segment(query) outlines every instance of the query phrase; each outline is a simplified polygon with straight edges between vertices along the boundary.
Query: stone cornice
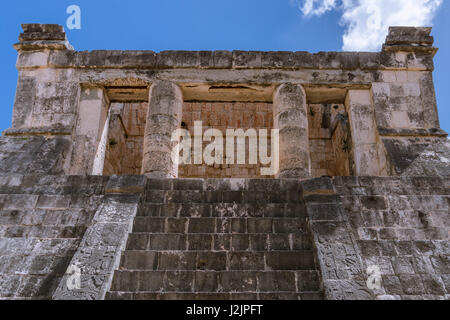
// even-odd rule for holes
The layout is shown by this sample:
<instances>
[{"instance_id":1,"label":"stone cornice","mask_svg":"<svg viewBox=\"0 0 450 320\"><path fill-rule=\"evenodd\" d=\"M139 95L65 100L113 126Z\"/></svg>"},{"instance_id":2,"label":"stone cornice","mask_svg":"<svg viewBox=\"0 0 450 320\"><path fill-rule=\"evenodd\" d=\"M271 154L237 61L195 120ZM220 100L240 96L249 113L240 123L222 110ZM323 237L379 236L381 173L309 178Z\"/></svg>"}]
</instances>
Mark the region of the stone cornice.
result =
<instances>
[{"instance_id":1,"label":"stone cornice","mask_svg":"<svg viewBox=\"0 0 450 320\"><path fill-rule=\"evenodd\" d=\"M229 51L164 51L157 53L150 51L133 51L99 50L97 51L61 51L51 52L48 63L48 67L61 68L100 69L154 69L158 70L165 69L233 69L237 70L250 69L281 70L300 70L304 69L317 70L399 70L403 69L418 70L433 70L433 62L432 55L424 52L416 52L406 56L400 61L393 52L321 52L317 53L299 52Z\"/></svg>"}]
</instances>

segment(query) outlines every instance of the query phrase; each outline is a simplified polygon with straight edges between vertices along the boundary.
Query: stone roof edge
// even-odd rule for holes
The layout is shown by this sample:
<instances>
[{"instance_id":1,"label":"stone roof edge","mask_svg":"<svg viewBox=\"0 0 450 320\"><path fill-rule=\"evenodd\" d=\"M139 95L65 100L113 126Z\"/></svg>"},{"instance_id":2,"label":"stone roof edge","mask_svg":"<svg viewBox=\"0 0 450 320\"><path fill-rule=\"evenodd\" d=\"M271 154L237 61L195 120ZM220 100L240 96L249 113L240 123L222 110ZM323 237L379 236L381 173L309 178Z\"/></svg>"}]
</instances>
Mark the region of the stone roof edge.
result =
<instances>
[{"instance_id":1,"label":"stone roof edge","mask_svg":"<svg viewBox=\"0 0 450 320\"><path fill-rule=\"evenodd\" d=\"M294 70L304 69L359 70L407 69L422 70L433 70L433 56L427 52L418 51L406 56L404 61L398 61L391 52L325 52L311 53L303 51L292 52L288 51L224 51L220 50L214 51L177 51L173 50L157 52L149 50L106 50L80 51L60 50L62 51L51 51L48 62L49 67L69 68L118 69L207 69L271 69Z\"/></svg>"}]
</instances>

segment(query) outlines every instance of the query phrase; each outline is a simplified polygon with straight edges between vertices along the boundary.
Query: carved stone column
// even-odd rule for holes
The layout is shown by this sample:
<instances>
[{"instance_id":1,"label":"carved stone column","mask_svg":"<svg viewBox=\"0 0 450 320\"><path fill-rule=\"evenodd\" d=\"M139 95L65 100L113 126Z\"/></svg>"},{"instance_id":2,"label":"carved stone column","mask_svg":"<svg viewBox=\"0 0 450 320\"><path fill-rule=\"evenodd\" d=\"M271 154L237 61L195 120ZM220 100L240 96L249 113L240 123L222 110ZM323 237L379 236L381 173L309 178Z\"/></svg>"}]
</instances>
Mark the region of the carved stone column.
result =
<instances>
[{"instance_id":1,"label":"carved stone column","mask_svg":"<svg viewBox=\"0 0 450 320\"><path fill-rule=\"evenodd\" d=\"M70 170L70 174L75 175L82 175L86 174L99 175L103 175L103 170L106 147L108 136L107 132L109 124L108 117L108 113L110 102L103 88L99 87L83 87L80 96L78 106L77 124L74 131L73 140L72 156Z\"/></svg>"},{"instance_id":2,"label":"carved stone column","mask_svg":"<svg viewBox=\"0 0 450 320\"><path fill-rule=\"evenodd\" d=\"M176 84L169 81L159 81L152 84L150 90L149 103L149 107L144 137L144 149L142 169L142 173L152 178L176 178L178 175L178 166L173 160L171 154L176 142L172 142L171 138L173 131L180 127L181 123L183 99L181 90Z\"/></svg>"},{"instance_id":3,"label":"carved stone column","mask_svg":"<svg viewBox=\"0 0 450 320\"><path fill-rule=\"evenodd\" d=\"M373 104L373 100L371 95L370 90L349 90L346 99L346 107L349 117L351 130L353 141L353 149L355 165L355 173L359 176L377 176L382 175L382 163L386 163L382 150L380 141L377 130L375 118L375 112Z\"/></svg>"},{"instance_id":4,"label":"carved stone column","mask_svg":"<svg viewBox=\"0 0 450 320\"><path fill-rule=\"evenodd\" d=\"M280 170L277 178L305 178L310 177L311 170L310 168L309 135L308 121L305 90L299 85L295 84L282 84L276 91L274 95L274 127L279 129L280 144L279 149L279 166Z\"/></svg>"}]
</instances>

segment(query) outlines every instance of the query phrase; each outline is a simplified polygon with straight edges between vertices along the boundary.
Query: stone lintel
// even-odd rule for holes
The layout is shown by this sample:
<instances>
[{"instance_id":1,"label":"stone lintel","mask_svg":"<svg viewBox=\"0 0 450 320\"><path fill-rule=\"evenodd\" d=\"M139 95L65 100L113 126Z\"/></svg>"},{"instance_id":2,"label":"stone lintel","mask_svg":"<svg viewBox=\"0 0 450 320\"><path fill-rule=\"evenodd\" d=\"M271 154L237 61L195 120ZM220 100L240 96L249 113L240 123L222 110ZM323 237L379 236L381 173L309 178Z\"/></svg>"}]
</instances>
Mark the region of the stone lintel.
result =
<instances>
[{"instance_id":1,"label":"stone lintel","mask_svg":"<svg viewBox=\"0 0 450 320\"><path fill-rule=\"evenodd\" d=\"M33 127L31 128L11 128L3 131L3 135L8 136L51 136L72 135L72 127Z\"/></svg>"},{"instance_id":2,"label":"stone lintel","mask_svg":"<svg viewBox=\"0 0 450 320\"><path fill-rule=\"evenodd\" d=\"M52 52L49 59L49 66L63 68L100 69L140 69L145 70L150 69L154 70L175 69L218 69L245 70L249 69L258 70L363 70L389 70L408 69L413 61L415 70L429 70L429 51L436 48L423 47L414 51L421 53L411 61L401 63L395 59L395 52L390 52L388 47L382 52L321 52L317 53L301 52L228 51L164 51L157 53L149 50L135 51L106 50L86 51L64 51ZM399 51L400 47L395 47L395 51ZM407 46L406 51L410 51Z\"/></svg>"},{"instance_id":3,"label":"stone lintel","mask_svg":"<svg viewBox=\"0 0 450 320\"><path fill-rule=\"evenodd\" d=\"M423 137L447 137L448 133L443 130L439 128L423 129L424 128L408 129L400 129L392 128L378 127L378 131L381 136L394 136L392 137L399 136L408 136L412 137L416 136Z\"/></svg>"}]
</instances>

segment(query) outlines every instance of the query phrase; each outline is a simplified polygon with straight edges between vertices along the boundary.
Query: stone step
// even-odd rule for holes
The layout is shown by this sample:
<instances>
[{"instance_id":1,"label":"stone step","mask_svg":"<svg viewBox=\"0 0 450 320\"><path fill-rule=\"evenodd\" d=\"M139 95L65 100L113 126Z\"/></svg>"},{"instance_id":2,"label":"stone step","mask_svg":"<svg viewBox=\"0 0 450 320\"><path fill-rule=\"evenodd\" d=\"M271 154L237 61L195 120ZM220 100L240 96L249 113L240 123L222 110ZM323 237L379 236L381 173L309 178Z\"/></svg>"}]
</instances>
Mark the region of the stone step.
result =
<instances>
[{"instance_id":1,"label":"stone step","mask_svg":"<svg viewBox=\"0 0 450 320\"><path fill-rule=\"evenodd\" d=\"M290 233L280 234L186 234L144 233L131 233L129 236L126 249L129 250L179 250L210 251L273 251L308 250L312 249L312 242L310 234L294 234Z\"/></svg>"},{"instance_id":2,"label":"stone step","mask_svg":"<svg viewBox=\"0 0 450 320\"><path fill-rule=\"evenodd\" d=\"M188 190L149 190L145 191L145 202L152 203L235 203L252 203L256 204L267 203L301 203L302 199L302 195L300 191L281 191L276 189L267 192L247 191L210 191Z\"/></svg>"},{"instance_id":3,"label":"stone step","mask_svg":"<svg viewBox=\"0 0 450 320\"><path fill-rule=\"evenodd\" d=\"M106 296L106 300L190 300L201 301L216 300L220 301L227 300L286 300L290 301L293 300L304 300L308 301L313 300L324 300L323 293L319 292L308 292L304 293L288 292L266 292L260 293L250 292L228 293L182 293L178 292L174 293L148 292L120 292L108 292Z\"/></svg>"},{"instance_id":4,"label":"stone step","mask_svg":"<svg viewBox=\"0 0 450 320\"><path fill-rule=\"evenodd\" d=\"M119 270L115 271L111 288L106 298L113 300L208 300L212 299L227 300L304 300L323 299L321 284L315 263L311 236L308 229L306 212L302 197L302 188L299 180L229 179L150 179L147 184L142 204L134 220L133 231L129 235L126 249L122 254Z\"/></svg>"},{"instance_id":5,"label":"stone step","mask_svg":"<svg viewBox=\"0 0 450 320\"><path fill-rule=\"evenodd\" d=\"M295 217L302 218L306 217L306 211L304 205L300 203L257 203L252 204L248 203L244 204L240 203L218 203L214 204L208 203L176 203L156 204L146 203L141 206L137 216L168 217L280 217Z\"/></svg>"},{"instance_id":6,"label":"stone step","mask_svg":"<svg viewBox=\"0 0 450 320\"><path fill-rule=\"evenodd\" d=\"M191 251L129 251L128 250L123 253L119 269L134 271L141 270L145 271L152 270L166 271L183 270L189 270L193 271L204 270L221 271L230 270L251 270L256 271L285 270L315 270L314 258L312 250L284 251L245 251L225 252Z\"/></svg>"},{"instance_id":7,"label":"stone step","mask_svg":"<svg viewBox=\"0 0 450 320\"><path fill-rule=\"evenodd\" d=\"M114 277L111 287L111 292L131 292L198 293L236 293L242 292L264 293L281 292L292 293L312 292L316 293L321 290L319 276L316 271L222 271L218 272L204 271L116 271Z\"/></svg>"},{"instance_id":8,"label":"stone step","mask_svg":"<svg viewBox=\"0 0 450 320\"><path fill-rule=\"evenodd\" d=\"M245 191L268 192L278 191L283 192L287 192L291 191L300 192L302 191L301 181L297 179L148 179L146 186L146 191L153 190L162 190L166 191L173 190L211 191L218 191L222 192L233 191Z\"/></svg>"},{"instance_id":9,"label":"stone step","mask_svg":"<svg viewBox=\"0 0 450 320\"><path fill-rule=\"evenodd\" d=\"M199 218L171 218L147 217L137 216L134 221L133 232L164 233L192 234L203 233L209 234L226 233L246 233L250 234L255 233L280 234L289 233L306 234L308 231L306 219L292 218Z\"/></svg>"}]
</instances>

